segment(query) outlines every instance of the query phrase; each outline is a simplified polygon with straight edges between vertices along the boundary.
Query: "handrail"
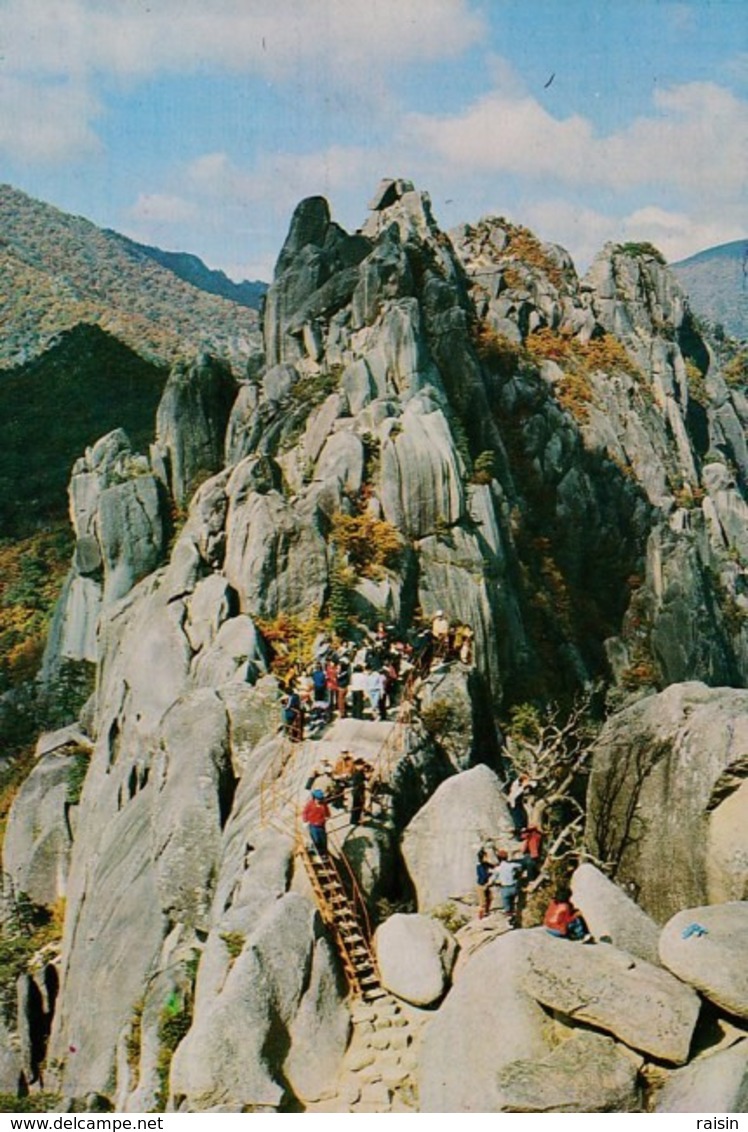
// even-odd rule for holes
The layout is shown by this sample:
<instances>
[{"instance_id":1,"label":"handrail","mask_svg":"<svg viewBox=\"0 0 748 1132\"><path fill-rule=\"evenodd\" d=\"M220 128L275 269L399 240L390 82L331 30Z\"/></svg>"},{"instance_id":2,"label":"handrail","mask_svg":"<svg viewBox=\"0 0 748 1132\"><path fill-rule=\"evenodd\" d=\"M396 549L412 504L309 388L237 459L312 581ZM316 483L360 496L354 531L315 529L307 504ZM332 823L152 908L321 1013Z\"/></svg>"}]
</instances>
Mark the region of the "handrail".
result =
<instances>
[{"instance_id":1,"label":"handrail","mask_svg":"<svg viewBox=\"0 0 748 1132\"><path fill-rule=\"evenodd\" d=\"M372 934L371 923L367 906L356 877L349 861L342 847L333 834L332 843L337 852L336 859L344 863L351 886L354 909L359 920L364 919L361 925L367 944L371 944Z\"/></svg>"}]
</instances>

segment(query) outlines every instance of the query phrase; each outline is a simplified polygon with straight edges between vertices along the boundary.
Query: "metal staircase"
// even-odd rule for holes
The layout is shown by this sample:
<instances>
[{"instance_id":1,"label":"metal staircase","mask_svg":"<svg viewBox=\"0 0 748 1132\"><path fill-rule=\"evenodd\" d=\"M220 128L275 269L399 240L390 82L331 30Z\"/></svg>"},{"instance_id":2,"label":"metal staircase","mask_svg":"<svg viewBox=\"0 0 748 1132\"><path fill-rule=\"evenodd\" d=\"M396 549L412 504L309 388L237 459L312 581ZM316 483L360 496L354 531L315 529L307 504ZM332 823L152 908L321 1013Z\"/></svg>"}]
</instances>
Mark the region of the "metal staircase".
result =
<instances>
[{"instance_id":1,"label":"metal staircase","mask_svg":"<svg viewBox=\"0 0 748 1132\"><path fill-rule=\"evenodd\" d=\"M366 904L344 851L338 846L336 835L343 837L350 827L350 816L335 815L327 822L328 840L333 852L321 857L307 845L300 813L306 780L319 743L308 740L293 743L284 737L275 759L260 783L260 820L264 827L270 826L294 837L297 855L303 861L321 917L333 937L352 994L366 1002L372 1002L384 997L371 944L371 932ZM411 703L409 695L404 701L402 711L371 761L377 780L386 784L407 748L407 732Z\"/></svg>"},{"instance_id":2,"label":"metal staircase","mask_svg":"<svg viewBox=\"0 0 748 1132\"><path fill-rule=\"evenodd\" d=\"M361 894L355 893L353 900L349 898L342 880L338 863L331 855L321 856L307 847L301 839L298 850L308 875L322 919L330 930L341 958L345 974L352 994L368 1003L383 998L385 993L381 988L375 959L371 948L368 921L365 911L357 908Z\"/></svg>"}]
</instances>

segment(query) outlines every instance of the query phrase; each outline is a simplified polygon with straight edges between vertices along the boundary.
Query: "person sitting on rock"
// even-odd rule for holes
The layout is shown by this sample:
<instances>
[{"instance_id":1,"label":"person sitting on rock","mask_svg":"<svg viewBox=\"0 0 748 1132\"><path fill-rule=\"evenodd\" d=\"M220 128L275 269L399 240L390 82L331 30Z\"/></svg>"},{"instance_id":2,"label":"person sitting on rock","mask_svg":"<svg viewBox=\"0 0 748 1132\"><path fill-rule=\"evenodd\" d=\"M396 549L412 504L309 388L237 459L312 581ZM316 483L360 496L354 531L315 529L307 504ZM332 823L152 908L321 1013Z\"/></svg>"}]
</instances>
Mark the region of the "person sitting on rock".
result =
<instances>
[{"instance_id":1,"label":"person sitting on rock","mask_svg":"<svg viewBox=\"0 0 748 1132\"><path fill-rule=\"evenodd\" d=\"M485 849L481 849L477 854L476 875L476 882L478 898L478 918L483 919L489 914L491 907L491 881L492 869Z\"/></svg>"},{"instance_id":2,"label":"person sitting on rock","mask_svg":"<svg viewBox=\"0 0 748 1132\"><path fill-rule=\"evenodd\" d=\"M593 938L582 915L575 907L571 901L571 892L567 886L561 886L557 890L546 911L544 919L544 927L548 933L559 938L580 941L586 943L593 942Z\"/></svg>"},{"instance_id":3,"label":"person sitting on rock","mask_svg":"<svg viewBox=\"0 0 748 1132\"><path fill-rule=\"evenodd\" d=\"M327 856L327 845L326 822L330 817L330 811L325 799L325 795L321 789L314 789L304 807L302 813L302 820L307 823L312 849L322 856Z\"/></svg>"}]
</instances>

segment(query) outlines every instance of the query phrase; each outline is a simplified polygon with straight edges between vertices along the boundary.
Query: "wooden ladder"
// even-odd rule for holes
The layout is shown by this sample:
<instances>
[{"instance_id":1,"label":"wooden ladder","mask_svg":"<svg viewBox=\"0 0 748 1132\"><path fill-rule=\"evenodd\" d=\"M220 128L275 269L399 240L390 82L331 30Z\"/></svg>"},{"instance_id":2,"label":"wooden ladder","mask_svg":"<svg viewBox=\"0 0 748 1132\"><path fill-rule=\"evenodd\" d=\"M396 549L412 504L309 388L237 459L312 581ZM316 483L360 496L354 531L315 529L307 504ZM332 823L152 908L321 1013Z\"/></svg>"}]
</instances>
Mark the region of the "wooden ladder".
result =
<instances>
[{"instance_id":1,"label":"wooden ladder","mask_svg":"<svg viewBox=\"0 0 748 1132\"><path fill-rule=\"evenodd\" d=\"M346 977L352 994L368 1002L384 997L374 957L365 927L343 885L338 865L331 855L321 856L311 849L301 839L298 850L306 868L323 922L330 928L341 959Z\"/></svg>"}]
</instances>

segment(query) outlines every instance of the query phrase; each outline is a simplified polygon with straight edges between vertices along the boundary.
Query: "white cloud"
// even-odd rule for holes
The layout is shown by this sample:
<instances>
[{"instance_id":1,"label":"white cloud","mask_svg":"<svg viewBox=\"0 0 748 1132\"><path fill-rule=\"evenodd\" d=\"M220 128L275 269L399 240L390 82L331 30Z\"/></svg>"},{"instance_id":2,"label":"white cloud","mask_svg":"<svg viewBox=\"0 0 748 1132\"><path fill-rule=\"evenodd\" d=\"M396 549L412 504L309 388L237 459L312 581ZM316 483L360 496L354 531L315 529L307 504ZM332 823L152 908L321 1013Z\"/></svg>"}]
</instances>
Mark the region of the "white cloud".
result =
<instances>
[{"instance_id":1,"label":"white cloud","mask_svg":"<svg viewBox=\"0 0 748 1132\"><path fill-rule=\"evenodd\" d=\"M669 262L675 262L706 248L742 238L746 230L739 223L723 218L709 219L679 211L668 210L653 204L646 205L631 212L619 214L608 214L561 199L545 200L530 203L523 211L522 221L532 228L540 238L558 243L571 252L578 270L583 271L606 242L649 241L660 249Z\"/></svg>"},{"instance_id":2,"label":"white cloud","mask_svg":"<svg viewBox=\"0 0 748 1132\"><path fill-rule=\"evenodd\" d=\"M413 144L436 152L466 174L500 172L539 178L549 177L573 185L600 185L616 189L661 184L704 198L727 200L743 193L748 174L748 104L714 83L689 83L656 93L652 115L639 117L621 130L603 137L596 134L589 120L577 114L561 120L548 113L535 98L496 92L482 98L461 114L445 117L410 115L405 125Z\"/></svg>"},{"instance_id":3,"label":"white cloud","mask_svg":"<svg viewBox=\"0 0 748 1132\"><path fill-rule=\"evenodd\" d=\"M346 215L346 222L351 223L362 214L364 202L376 186L382 174L383 155L375 150L351 146L331 146L322 150L302 155L278 152L265 154L252 169L241 169L223 152L202 155L187 168L186 186L203 202L226 207L250 210L261 207L267 220L273 219L286 224L291 211L301 198L312 195L321 195L334 199L338 208L350 201L357 206L355 216Z\"/></svg>"},{"instance_id":4,"label":"white cloud","mask_svg":"<svg viewBox=\"0 0 748 1132\"><path fill-rule=\"evenodd\" d=\"M100 109L96 100L86 88L75 82L64 81L33 84L21 77L2 73L0 77L0 152L9 151L25 162L52 161L95 151L100 145L90 123L98 114Z\"/></svg>"},{"instance_id":5,"label":"white cloud","mask_svg":"<svg viewBox=\"0 0 748 1132\"><path fill-rule=\"evenodd\" d=\"M68 101L69 124L54 152L50 145L36 147L39 156L61 156L80 147L80 138L92 134L93 92L104 76L138 81L162 73L194 74L227 70L281 82L293 81L310 92L342 89L354 94L363 86L371 101L387 91L386 79L396 67L458 55L481 37L484 22L471 8L472 0L429 0L427 15L420 7L397 0L248 0L143 0L5 0L0 7L0 38L5 76L23 82L27 112L41 121L48 98L46 84L51 80L73 81L83 93L77 104ZM26 159L36 152L18 130L7 127L0 134L0 141L8 152ZM22 108L10 82L0 92L0 118L11 122Z\"/></svg>"},{"instance_id":6,"label":"white cloud","mask_svg":"<svg viewBox=\"0 0 748 1132\"><path fill-rule=\"evenodd\" d=\"M656 206L648 206L637 210L624 218L625 238L631 240L647 240L655 244L663 253L669 262L676 262L706 248L745 237L745 228L739 223L733 223L722 218L705 220L679 212L671 212Z\"/></svg>"},{"instance_id":7,"label":"white cloud","mask_svg":"<svg viewBox=\"0 0 748 1132\"><path fill-rule=\"evenodd\" d=\"M29 4L29 0L6 0L3 16L3 41L15 58L23 51L26 68L48 73L100 70L138 76L164 70L182 71L214 67L253 71L277 77L286 75L305 59L323 60L327 70L351 72L364 61L371 70L417 60L432 60L461 52L482 34L483 22L464 0L429 0L427 19L420 7L397 0L288 0L213 0L207 5L204 0L46 0Z\"/></svg>"}]
</instances>

